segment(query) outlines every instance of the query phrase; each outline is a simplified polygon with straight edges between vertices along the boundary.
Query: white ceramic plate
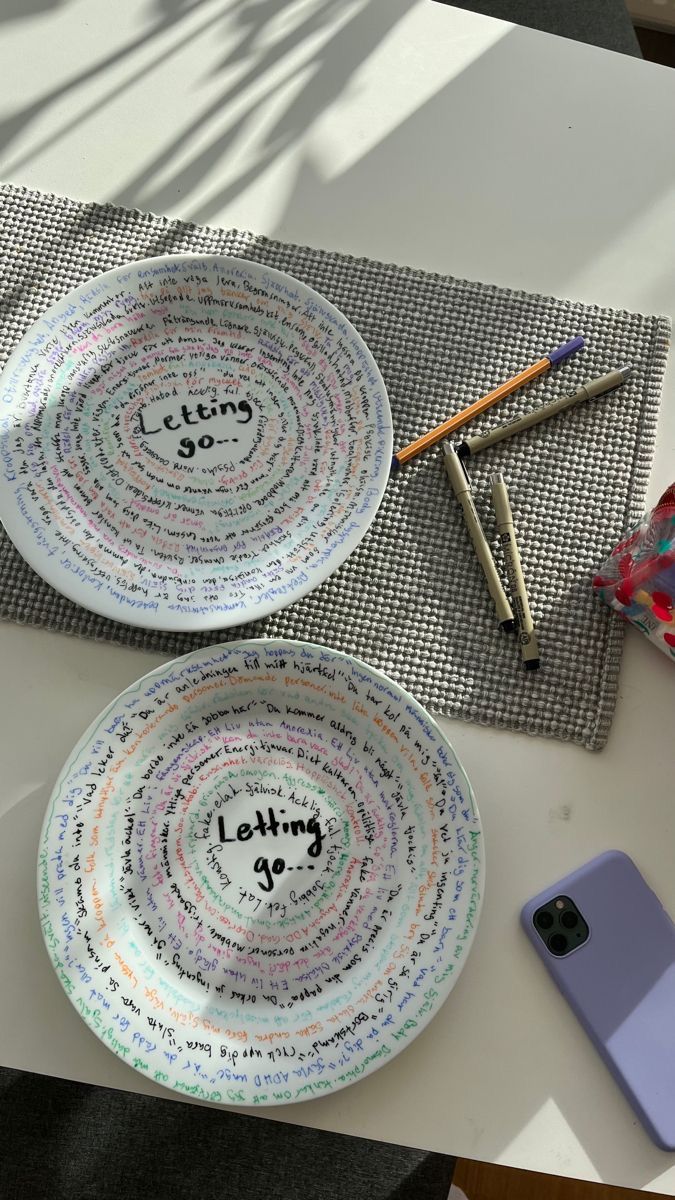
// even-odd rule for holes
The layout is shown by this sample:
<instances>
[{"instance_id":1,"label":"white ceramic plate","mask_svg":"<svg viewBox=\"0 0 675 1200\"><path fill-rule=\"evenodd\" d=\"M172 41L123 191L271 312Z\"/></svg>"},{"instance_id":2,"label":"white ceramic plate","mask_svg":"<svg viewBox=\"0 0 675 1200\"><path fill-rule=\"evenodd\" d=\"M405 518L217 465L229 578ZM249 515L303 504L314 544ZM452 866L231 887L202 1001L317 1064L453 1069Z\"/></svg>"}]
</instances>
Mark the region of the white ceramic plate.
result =
<instances>
[{"instance_id":1,"label":"white ceramic plate","mask_svg":"<svg viewBox=\"0 0 675 1200\"><path fill-rule=\"evenodd\" d=\"M353 327L336 308L304 284L280 272L244 260L178 255L135 263L100 276L60 300L32 326L11 357L0 379L0 516L11 539L33 568L63 594L103 616L142 626L185 631L231 626L263 617L309 592L331 574L358 544L376 513L388 478L392 449L391 416L384 384L372 356Z\"/></svg>"},{"instance_id":2,"label":"white ceramic plate","mask_svg":"<svg viewBox=\"0 0 675 1200\"><path fill-rule=\"evenodd\" d=\"M62 985L89 1027L128 1064L168 1088L209 1101L244 1105L290 1103L336 1090L374 1071L411 1042L441 1006L462 969L478 921L484 877L481 825L468 781L438 726L408 694L379 672L343 654L303 643L258 639L196 651L152 672L117 698L84 734L60 774L45 817L38 868L39 909L47 948Z\"/></svg>"}]
</instances>

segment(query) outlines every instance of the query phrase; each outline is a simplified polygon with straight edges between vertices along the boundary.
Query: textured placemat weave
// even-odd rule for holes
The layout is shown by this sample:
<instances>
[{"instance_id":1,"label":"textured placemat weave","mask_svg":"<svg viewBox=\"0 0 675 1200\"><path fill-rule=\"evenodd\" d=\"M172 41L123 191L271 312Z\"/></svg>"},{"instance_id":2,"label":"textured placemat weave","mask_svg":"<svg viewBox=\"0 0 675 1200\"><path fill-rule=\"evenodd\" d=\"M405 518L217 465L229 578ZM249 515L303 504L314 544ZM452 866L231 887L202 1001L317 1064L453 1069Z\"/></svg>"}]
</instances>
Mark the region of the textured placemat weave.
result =
<instances>
[{"instance_id":1,"label":"textured placemat weave","mask_svg":"<svg viewBox=\"0 0 675 1200\"><path fill-rule=\"evenodd\" d=\"M616 695L622 636L621 623L591 596L590 577L624 529L641 514L650 465L670 326L665 318L590 307L265 239L250 233L206 228L111 206L88 205L7 185L0 190L0 244L3 258L0 309L0 364L39 313L67 291L112 266L160 254L184 252L233 254L284 270L310 284L338 306L360 331L378 362L389 391L397 446L402 446L578 332L586 336L587 350L486 414L470 431L489 427L622 363L635 367L626 387L604 400L585 405L484 452L470 464L476 505L487 528L495 530L489 498L489 474L502 469L508 482L542 655L542 670L525 674L515 640L500 632L458 508L450 492L438 448L392 477L373 527L346 563L316 592L254 625L193 636L142 630L93 615L52 591L23 561L4 534L0 546L0 614L2 618L176 655L197 646L244 636L285 636L325 643L365 659L386 672L437 713L569 740L597 749L606 742Z\"/></svg>"}]
</instances>

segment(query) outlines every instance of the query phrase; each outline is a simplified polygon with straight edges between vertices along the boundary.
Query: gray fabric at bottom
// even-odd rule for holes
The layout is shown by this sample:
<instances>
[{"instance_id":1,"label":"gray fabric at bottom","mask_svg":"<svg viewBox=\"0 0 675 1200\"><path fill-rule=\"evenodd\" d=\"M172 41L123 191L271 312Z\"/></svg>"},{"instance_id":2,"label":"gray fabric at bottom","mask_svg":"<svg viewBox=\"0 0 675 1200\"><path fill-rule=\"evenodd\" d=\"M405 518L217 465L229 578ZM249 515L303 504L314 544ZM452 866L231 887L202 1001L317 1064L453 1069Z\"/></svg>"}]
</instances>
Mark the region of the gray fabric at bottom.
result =
<instances>
[{"instance_id":1,"label":"gray fabric at bottom","mask_svg":"<svg viewBox=\"0 0 675 1200\"><path fill-rule=\"evenodd\" d=\"M438 0L438 1L499 19L636 57L642 57L639 43L624 0Z\"/></svg>"},{"instance_id":2,"label":"gray fabric at bottom","mask_svg":"<svg viewBox=\"0 0 675 1200\"><path fill-rule=\"evenodd\" d=\"M203 1107L101 1088L0 1068L0 1193L3 1200L297 1200L447 1200L455 1160L449 1156L320 1131Z\"/></svg>"}]
</instances>

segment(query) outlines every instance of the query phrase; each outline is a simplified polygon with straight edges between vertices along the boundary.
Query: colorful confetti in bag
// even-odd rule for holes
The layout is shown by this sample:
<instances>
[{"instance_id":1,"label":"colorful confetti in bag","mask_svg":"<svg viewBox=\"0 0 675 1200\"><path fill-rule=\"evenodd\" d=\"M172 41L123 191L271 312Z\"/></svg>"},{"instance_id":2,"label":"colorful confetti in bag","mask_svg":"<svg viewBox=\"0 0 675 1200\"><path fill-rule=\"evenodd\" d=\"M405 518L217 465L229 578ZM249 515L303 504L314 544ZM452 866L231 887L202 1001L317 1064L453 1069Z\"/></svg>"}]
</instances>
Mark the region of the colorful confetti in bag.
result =
<instances>
[{"instance_id":1,"label":"colorful confetti in bag","mask_svg":"<svg viewBox=\"0 0 675 1200\"><path fill-rule=\"evenodd\" d=\"M614 550L592 582L594 589L609 605L637 627L658 647L675 660L675 482L666 491L657 504Z\"/></svg>"}]
</instances>

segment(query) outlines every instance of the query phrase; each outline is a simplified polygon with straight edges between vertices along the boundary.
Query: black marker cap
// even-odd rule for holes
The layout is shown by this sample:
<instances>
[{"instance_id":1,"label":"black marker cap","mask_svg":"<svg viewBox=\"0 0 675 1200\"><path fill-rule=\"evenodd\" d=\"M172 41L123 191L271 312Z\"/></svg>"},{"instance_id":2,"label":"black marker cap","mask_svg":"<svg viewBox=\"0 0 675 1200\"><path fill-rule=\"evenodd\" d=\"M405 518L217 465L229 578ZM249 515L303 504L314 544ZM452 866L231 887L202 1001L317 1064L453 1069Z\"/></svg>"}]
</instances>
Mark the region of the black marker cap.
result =
<instances>
[{"instance_id":1,"label":"black marker cap","mask_svg":"<svg viewBox=\"0 0 675 1200\"><path fill-rule=\"evenodd\" d=\"M514 632L516 625L515 619L507 619L500 622L500 626L504 631L509 632Z\"/></svg>"},{"instance_id":2,"label":"black marker cap","mask_svg":"<svg viewBox=\"0 0 675 1200\"><path fill-rule=\"evenodd\" d=\"M456 451L460 460L464 461L469 459L471 455L471 452L466 442L462 441L459 445L456 446Z\"/></svg>"}]
</instances>

